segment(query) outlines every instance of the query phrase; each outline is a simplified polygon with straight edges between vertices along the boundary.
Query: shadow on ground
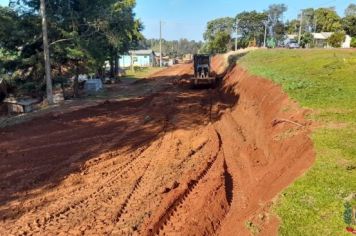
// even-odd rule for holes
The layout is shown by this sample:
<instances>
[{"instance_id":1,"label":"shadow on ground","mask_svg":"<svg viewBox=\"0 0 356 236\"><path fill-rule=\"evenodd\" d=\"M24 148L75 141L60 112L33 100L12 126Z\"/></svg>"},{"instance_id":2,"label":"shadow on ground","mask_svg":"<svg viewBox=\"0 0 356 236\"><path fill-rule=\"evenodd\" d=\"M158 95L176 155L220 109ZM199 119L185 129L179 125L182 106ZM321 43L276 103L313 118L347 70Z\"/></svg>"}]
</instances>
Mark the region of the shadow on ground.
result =
<instances>
[{"instance_id":1,"label":"shadow on ground","mask_svg":"<svg viewBox=\"0 0 356 236\"><path fill-rule=\"evenodd\" d=\"M5 206L13 201L21 201L33 197L28 193L36 190L54 188L70 174L81 172L85 162L104 153L113 152L130 152L144 146L148 146L167 132L180 129L188 130L203 126L220 119L221 111L237 104L239 96L235 94L232 89L222 89L218 87L214 89L192 89L187 85L173 85L173 81L178 77L163 77L144 80L139 83L150 83L160 81L165 85L162 90L140 98L117 102L105 102L100 105L60 115L54 114L48 114L25 123L6 128L0 129L0 205ZM6 210L1 211L0 215L15 219L21 216L21 213L12 213L10 207Z\"/></svg>"}]
</instances>

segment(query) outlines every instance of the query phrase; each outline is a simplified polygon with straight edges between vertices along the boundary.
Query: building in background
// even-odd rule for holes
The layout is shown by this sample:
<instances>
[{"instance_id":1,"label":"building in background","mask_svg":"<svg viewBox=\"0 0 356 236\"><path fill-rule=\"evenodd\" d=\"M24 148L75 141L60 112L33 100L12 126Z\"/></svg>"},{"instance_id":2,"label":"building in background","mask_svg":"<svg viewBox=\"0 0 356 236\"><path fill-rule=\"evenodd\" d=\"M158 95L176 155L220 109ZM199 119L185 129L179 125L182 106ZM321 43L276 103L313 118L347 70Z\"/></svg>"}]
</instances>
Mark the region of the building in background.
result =
<instances>
[{"instance_id":1,"label":"building in background","mask_svg":"<svg viewBox=\"0 0 356 236\"><path fill-rule=\"evenodd\" d=\"M332 47L328 44L328 40L331 35L335 33L333 32L321 32L319 33L311 33L313 37L313 41L314 47L319 48L330 48ZM350 48L351 46L351 40L352 40L351 36L347 35L346 34L345 39L343 43L342 41L341 48ZM292 40L296 40L298 39L298 35L296 34L288 34L290 35L286 35L286 39L284 42L285 44L290 41Z\"/></svg>"},{"instance_id":2,"label":"building in background","mask_svg":"<svg viewBox=\"0 0 356 236\"><path fill-rule=\"evenodd\" d=\"M132 64L136 67L152 67L157 65L155 60L156 56L154 51L152 50L132 50L128 52L130 53L129 54L121 55L119 57L119 66L122 68L127 68L132 66Z\"/></svg>"},{"instance_id":3,"label":"building in background","mask_svg":"<svg viewBox=\"0 0 356 236\"><path fill-rule=\"evenodd\" d=\"M330 48L332 47L328 44L328 40L331 35L333 35L334 32L322 32L318 33L312 33L314 40L315 47L322 48ZM351 46L351 38L348 34L347 36L346 34L344 42L341 44L341 48L350 48Z\"/></svg>"},{"instance_id":4,"label":"building in background","mask_svg":"<svg viewBox=\"0 0 356 236\"><path fill-rule=\"evenodd\" d=\"M162 66L166 67L171 65L169 64L171 63L173 65L171 61L170 63L170 58L169 56L162 54ZM157 65L160 65L160 52L155 52L155 60Z\"/></svg>"}]
</instances>

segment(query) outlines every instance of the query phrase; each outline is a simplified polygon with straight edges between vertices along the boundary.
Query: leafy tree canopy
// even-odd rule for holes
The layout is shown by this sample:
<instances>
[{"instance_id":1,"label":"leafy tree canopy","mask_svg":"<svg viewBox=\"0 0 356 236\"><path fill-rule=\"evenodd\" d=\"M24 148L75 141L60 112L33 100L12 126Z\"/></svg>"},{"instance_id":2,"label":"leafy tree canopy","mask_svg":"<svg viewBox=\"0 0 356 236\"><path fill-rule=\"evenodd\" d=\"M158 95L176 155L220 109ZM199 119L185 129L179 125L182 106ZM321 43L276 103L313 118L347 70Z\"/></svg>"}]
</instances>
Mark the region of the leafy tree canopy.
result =
<instances>
[{"instance_id":1,"label":"leafy tree canopy","mask_svg":"<svg viewBox=\"0 0 356 236\"><path fill-rule=\"evenodd\" d=\"M73 61L80 61L92 65L89 67L92 72L100 72L106 60L115 61L119 53L127 51L136 45L138 40L142 39L141 33L143 26L135 17L133 10L135 6L135 0L99 0L95 1L87 0L46 0L47 17L48 25L48 35L49 39L53 74L61 73L63 65L71 66ZM39 13L40 0L12 0L10 3L10 8L0 8L0 20L3 22L0 26L0 47L17 55L16 61L13 60L11 64L14 70L22 70L22 78L43 79L43 54L41 24Z\"/></svg>"},{"instance_id":2,"label":"leafy tree canopy","mask_svg":"<svg viewBox=\"0 0 356 236\"><path fill-rule=\"evenodd\" d=\"M334 32L342 29L341 20L341 19L337 14L334 8L320 8L315 11L316 22L317 22L316 28L317 32Z\"/></svg>"},{"instance_id":3,"label":"leafy tree canopy","mask_svg":"<svg viewBox=\"0 0 356 236\"><path fill-rule=\"evenodd\" d=\"M266 13L259 13L255 11L248 12L244 11L246 12L239 13L236 17L238 20L238 29L241 33L243 38L250 40L257 38L260 42L264 35L264 22L267 21L267 17L268 17Z\"/></svg>"},{"instance_id":4,"label":"leafy tree canopy","mask_svg":"<svg viewBox=\"0 0 356 236\"><path fill-rule=\"evenodd\" d=\"M351 4L346 8L345 13L345 15L346 17L351 16L356 16L356 4Z\"/></svg>"},{"instance_id":5,"label":"leafy tree canopy","mask_svg":"<svg viewBox=\"0 0 356 236\"><path fill-rule=\"evenodd\" d=\"M231 36L234 30L235 23L235 19L230 17L226 17L224 18L219 18L211 21L207 23L207 28L204 34L204 39L208 41L213 40L220 32L224 32L229 35ZM220 36L223 34L219 34Z\"/></svg>"}]
</instances>

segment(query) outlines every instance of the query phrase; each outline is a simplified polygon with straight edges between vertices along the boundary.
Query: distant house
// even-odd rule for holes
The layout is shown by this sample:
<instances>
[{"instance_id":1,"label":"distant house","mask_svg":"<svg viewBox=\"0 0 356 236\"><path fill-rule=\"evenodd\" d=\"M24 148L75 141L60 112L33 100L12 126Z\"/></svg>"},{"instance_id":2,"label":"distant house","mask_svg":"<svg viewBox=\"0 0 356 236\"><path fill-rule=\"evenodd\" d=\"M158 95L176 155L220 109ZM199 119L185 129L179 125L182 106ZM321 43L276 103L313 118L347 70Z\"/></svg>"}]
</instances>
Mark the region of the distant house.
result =
<instances>
[{"instance_id":1,"label":"distant house","mask_svg":"<svg viewBox=\"0 0 356 236\"><path fill-rule=\"evenodd\" d=\"M187 54L183 55L183 59L182 57L183 62L189 62L193 60L193 54Z\"/></svg>"},{"instance_id":2,"label":"distant house","mask_svg":"<svg viewBox=\"0 0 356 236\"><path fill-rule=\"evenodd\" d=\"M315 47L324 48L330 48L331 46L327 43L329 37L334 33L332 32L321 32L319 33L312 33L314 40ZM344 48L350 48L351 41L351 37L348 35L346 35L345 40L342 44L341 47Z\"/></svg>"},{"instance_id":3,"label":"distant house","mask_svg":"<svg viewBox=\"0 0 356 236\"><path fill-rule=\"evenodd\" d=\"M133 66L141 67L145 67L156 66L155 55L154 51L152 50L130 50L128 54L122 55L119 56L119 64L121 68L125 68L130 67L133 63Z\"/></svg>"},{"instance_id":4,"label":"distant house","mask_svg":"<svg viewBox=\"0 0 356 236\"><path fill-rule=\"evenodd\" d=\"M314 39L314 43L315 47L324 48L329 48L330 46L327 41L329 37L334 33L331 32L322 32L318 33L312 33Z\"/></svg>"},{"instance_id":5,"label":"distant house","mask_svg":"<svg viewBox=\"0 0 356 236\"><path fill-rule=\"evenodd\" d=\"M331 47L328 43L328 38L334 33L332 32L322 32L318 33L312 33L314 39L314 43L315 47L320 48L331 48ZM344 48L350 48L351 42L351 37L348 35L346 35L345 40L342 44L341 47ZM297 34L289 34L291 35L286 35L286 41L295 40L299 39Z\"/></svg>"},{"instance_id":6,"label":"distant house","mask_svg":"<svg viewBox=\"0 0 356 236\"><path fill-rule=\"evenodd\" d=\"M164 56L162 53L162 66L169 66L170 64L170 57L168 56ZM160 52L155 52L155 57L156 55L155 60L157 65L160 65L160 58L161 60L160 54L161 56Z\"/></svg>"},{"instance_id":7,"label":"distant house","mask_svg":"<svg viewBox=\"0 0 356 236\"><path fill-rule=\"evenodd\" d=\"M287 36L286 34L286 39L290 40L294 40L298 38L298 35L296 34L288 34Z\"/></svg>"},{"instance_id":8,"label":"distant house","mask_svg":"<svg viewBox=\"0 0 356 236\"><path fill-rule=\"evenodd\" d=\"M345 41L342 43L341 47L344 48L351 48L351 44L352 38L350 35L346 35Z\"/></svg>"}]
</instances>

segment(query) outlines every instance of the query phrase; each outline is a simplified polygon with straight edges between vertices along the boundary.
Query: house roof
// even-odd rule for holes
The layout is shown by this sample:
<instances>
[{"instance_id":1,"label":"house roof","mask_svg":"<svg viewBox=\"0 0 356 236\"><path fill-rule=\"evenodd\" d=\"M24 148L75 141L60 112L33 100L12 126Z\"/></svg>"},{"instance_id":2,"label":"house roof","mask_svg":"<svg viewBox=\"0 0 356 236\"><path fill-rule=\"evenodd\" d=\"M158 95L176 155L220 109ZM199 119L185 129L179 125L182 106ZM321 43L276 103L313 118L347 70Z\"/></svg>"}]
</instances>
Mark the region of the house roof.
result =
<instances>
[{"instance_id":1,"label":"house roof","mask_svg":"<svg viewBox=\"0 0 356 236\"><path fill-rule=\"evenodd\" d=\"M318 33L312 33L312 34L315 40L316 39L321 39L325 40L329 38L333 33L334 32L322 32Z\"/></svg>"},{"instance_id":2,"label":"house roof","mask_svg":"<svg viewBox=\"0 0 356 236\"><path fill-rule=\"evenodd\" d=\"M135 55L148 55L155 54L153 50L130 50L129 52L131 55L131 53Z\"/></svg>"},{"instance_id":3,"label":"house roof","mask_svg":"<svg viewBox=\"0 0 356 236\"><path fill-rule=\"evenodd\" d=\"M294 39L299 35L295 34L288 34L287 37L287 39Z\"/></svg>"}]
</instances>

